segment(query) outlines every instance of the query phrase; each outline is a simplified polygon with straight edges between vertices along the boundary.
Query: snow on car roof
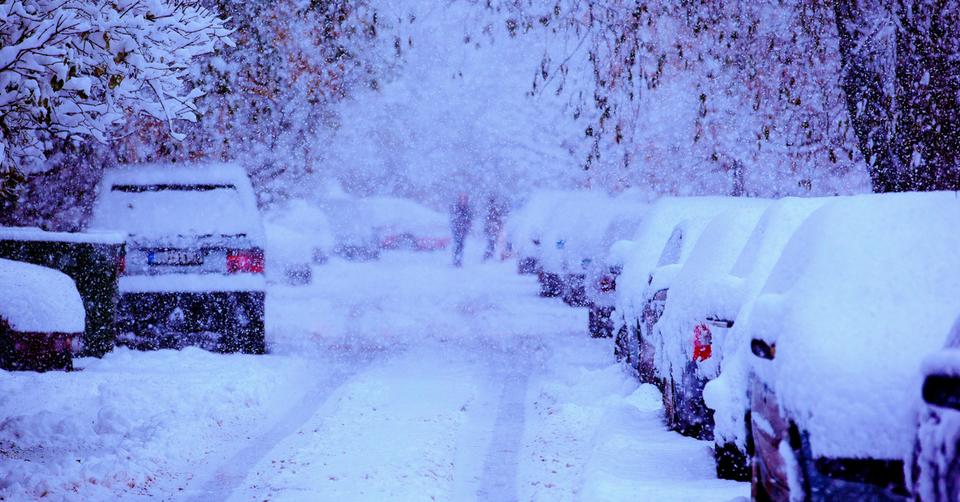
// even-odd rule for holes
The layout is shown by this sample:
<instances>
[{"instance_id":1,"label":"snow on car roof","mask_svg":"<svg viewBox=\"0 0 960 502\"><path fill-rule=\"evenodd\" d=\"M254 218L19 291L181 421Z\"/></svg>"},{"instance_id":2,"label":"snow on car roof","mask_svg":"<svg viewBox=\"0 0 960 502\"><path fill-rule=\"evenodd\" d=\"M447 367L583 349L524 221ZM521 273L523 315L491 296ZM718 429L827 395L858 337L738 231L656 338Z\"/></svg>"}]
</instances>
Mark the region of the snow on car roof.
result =
<instances>
[{"instance_id":1,"label":"snow on car roof","mask_svg":"<svg viewBox=\"0 0 960 502\"><path fill-rule=\"evenodd\" d=\"M900 458L910 444L913 424L910 404L920 394L920 363L924 356L942 347L960 305L960 201L952 192L854 196L833 200L814 212L793 235L769 277L753 310L749 335L776 343L776 357L773 362L752 358L754 368L775 391L783 407L810 435L814 455L868 458Z\"/></svg>"},{"instance_id":2,"label":"snow on car roof","mask_svg":"<svg viewBox=\"0 0 960 502\"><path fill-rule=\"evenodd\" d=\"M125 239L124 233L103 231L89 232L52 232L33 227L0 227L0 240L11 241L32 241L78 243L103 244L122 244Z\"/></svg>"},{"instance_id":3,"label":"snow on car roof","mask_svg":"<svg viewBox=\"0 0 960 502\"><path fill-rule=\"evenodd\" d=\"M727 295L721 294L713 287L717 278L728 273L747 241L770 201L765 199L744 199L737 208L725 211L713 218L700 234L695 245L671 284L669 300L653 334L654 344L662 343L663 351L657 351L657 365L663 375L673 370L678 379L684 368L684 363L691 360L693 326L706 321L706 316L713 316L724 310L724 303L729 300Z\"/></svg>"},{"instance_id":4,"label":"snow on car roof","mask_svg":"<svg viewBox=\"0 0 960 502\"><path fill-rule=\"evenodd\" d=\"M441 213L412 200L395 197L379 196L361 199L370 210L374 225L395 231L404 232L447 232L447 218ZM485 214L486 207L477 207L475 216L482 218Z\"/></svg>"},{"instance_id":5,"label":"snow on car roof","mask_svg":"<svg viewBox=\"0 0 960 502\"><path fill-rule=\"evenodd\" d=\"M0 259L0 318L5 319L12 329L20 332L33 333L80 333L84 331L85 321L85 313L83 304L74 282L70 277L56 270L22 262Z\"/></svg>"},{"instance_id":6,"label":"snow on car roof","mask_svg":"<svg viewBox=\"0 0 960 502\"><path fill-rule=\"evenodd\" d=\"M181 236L223 235L243 235L254 240L263 240L263 231L254 193L248 177L241 167L228 164L204 164L190 165L175 164L171 165L140 165L126 166L105 172L90 226L94 229L125 231L132 236L150 239L160 239Z\"/></svg>"},{"instance_id":7,"label":"snow on car roof","mask_svg":"<svg viewBox=\"0 0 960 502\"><path fill-rule=\"evenodd\" d=\"M709 196L711 197L663 197L651 206L636 237L630 241L620 241L611 247L612 259L623 263L623 271L617 282L617 308L628 318L638 317L649 274L657 264L666 243L678 223L693 218L706 219L724 209L734 207L745 199L729 197Z\"/></svg>"}]
</instances>

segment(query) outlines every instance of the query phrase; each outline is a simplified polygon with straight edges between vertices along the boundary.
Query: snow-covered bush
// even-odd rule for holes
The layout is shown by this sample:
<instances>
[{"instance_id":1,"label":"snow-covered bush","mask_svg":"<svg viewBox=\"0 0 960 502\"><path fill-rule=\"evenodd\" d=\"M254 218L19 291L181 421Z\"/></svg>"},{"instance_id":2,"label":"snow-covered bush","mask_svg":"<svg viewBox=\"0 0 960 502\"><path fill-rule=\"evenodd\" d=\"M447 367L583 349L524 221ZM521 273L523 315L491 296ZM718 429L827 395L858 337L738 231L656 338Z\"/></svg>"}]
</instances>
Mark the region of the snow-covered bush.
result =
<instances>
[{"instance_id":1,"label":"snow-covered bush","mask_svg":"<svg viewBox=\"0 0 960 502\"><path fill-rule=\"evenodd\" d=\"M143 115L160 121L175 138L183 138L176 128L176 121L197 119L196 100L201 92L184 85L197 57L212 52L220 43L229 43L229 31L222 20L194 1L82 0L14 0L0 6L0 176L15 171L29 172L42 168L45 157L57 141L111 140L114 129L132 117Z\"/></svg>"}]
</instances>

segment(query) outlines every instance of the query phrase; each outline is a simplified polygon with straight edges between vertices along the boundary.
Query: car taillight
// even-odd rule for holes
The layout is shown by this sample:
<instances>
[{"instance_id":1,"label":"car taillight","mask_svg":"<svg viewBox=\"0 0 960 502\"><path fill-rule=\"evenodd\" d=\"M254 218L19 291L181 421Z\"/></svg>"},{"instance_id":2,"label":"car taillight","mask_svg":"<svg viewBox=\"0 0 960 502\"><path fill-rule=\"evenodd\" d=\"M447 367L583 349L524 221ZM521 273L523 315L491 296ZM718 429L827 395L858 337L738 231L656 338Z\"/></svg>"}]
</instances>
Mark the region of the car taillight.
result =
<instances>
[{"instance_id":1,"label":"car taillight","mask_svg":"<svg viewBox=\"0 0 960 502\"><path fill-rule=\"evenodd\" d=\"M262 250L254 248L255 249L231 250L227 252L227 273L264 273L264 254Z\"/></svg>"},{"instance_id":2,"label":"car taillight","mask_svg":"<svg viewBox=\"0 0 960 502\"><path fill-rule=\"evenodd\" d=\"M712 335L708 327L704 324L700 324L694 327L693 354L693 360L702 362L708 359L712 356Z\"/></svg>"}]
</instances>

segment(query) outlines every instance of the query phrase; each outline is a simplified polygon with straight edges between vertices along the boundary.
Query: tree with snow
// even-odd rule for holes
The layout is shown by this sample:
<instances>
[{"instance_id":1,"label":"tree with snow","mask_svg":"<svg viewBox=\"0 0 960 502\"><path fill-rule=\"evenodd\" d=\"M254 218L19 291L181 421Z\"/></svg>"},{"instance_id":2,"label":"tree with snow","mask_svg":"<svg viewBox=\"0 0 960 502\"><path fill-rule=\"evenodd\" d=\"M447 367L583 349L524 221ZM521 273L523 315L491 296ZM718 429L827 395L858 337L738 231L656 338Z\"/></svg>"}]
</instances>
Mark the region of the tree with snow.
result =
<instances>
[{"instance_id":1,"label":"tree with snow","mask_svg":"<svg viewBox=\"0 0 960 502\"><path fill-rule=\"evenodd\" d=\"M836 20L840 34L840 48L843 59L843 84L849 113L857 136L860 149L868 162L874 191L878 192L924 190L960 189L960 36L956 33L960 18L960 7L956 2L929 0L901 0L894 2L874 0L837 0L835 4Z\"/></svg>"},{"instance_id":2,"label":"tree with snow","mask_svg":"<svg viewBox=\"0 0 960 502\"><path fill-rule=\"evenodd\" d=\"M186 85L187 78L198 57L212 52L219 44L231 44L225 21L194 1L150 0L14 0L0 5L0 184L8 196L23 175L41 170L58 143L75 144L90 140L106 142L112 139L118 127L134 117L147 116L163 123L167 133L179 139L178 122L197 120L196 101L201 92Z\"/></svg>"}]
</instances>

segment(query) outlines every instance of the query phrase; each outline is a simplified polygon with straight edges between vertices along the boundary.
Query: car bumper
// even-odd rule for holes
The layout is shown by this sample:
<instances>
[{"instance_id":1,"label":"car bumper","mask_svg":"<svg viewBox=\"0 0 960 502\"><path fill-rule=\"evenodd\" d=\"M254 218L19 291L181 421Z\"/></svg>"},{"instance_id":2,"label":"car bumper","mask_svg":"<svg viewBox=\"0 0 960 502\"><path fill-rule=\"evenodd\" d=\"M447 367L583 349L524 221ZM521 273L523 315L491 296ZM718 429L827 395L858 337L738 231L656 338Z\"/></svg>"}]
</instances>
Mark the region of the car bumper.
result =
<instances>
[{"instance_id":1,"label":"car bumper","mask_svg":"<svg viewBox=\"0 0 960 502\"><path fill-rule=\"evenodd\" d=\"M212 349L218 348L223 336L248 326L263 325L265 296L264 291L218 291L214 292L143 292L122 294L118 307L118 329L120 342L138 348L181 348L190 344Z\"/></svg>"},{"instance_id":2,"label":"car bumper","mask_svg":"<svg viewBox=\"0 0 960 502\"><path fill-rule=\"evenodd\" d=\"M792 494L808 500L853 500L904 501L908 499L904 479L903 461L899 459L875 459L812 457L808 435L781 414L775 395L772 390L754 376L751 383L751 426L755 450L754 465L756 481L773 500L790 500L791 490L803 490L803 494Z\"/></svg>"}]
</instances>

